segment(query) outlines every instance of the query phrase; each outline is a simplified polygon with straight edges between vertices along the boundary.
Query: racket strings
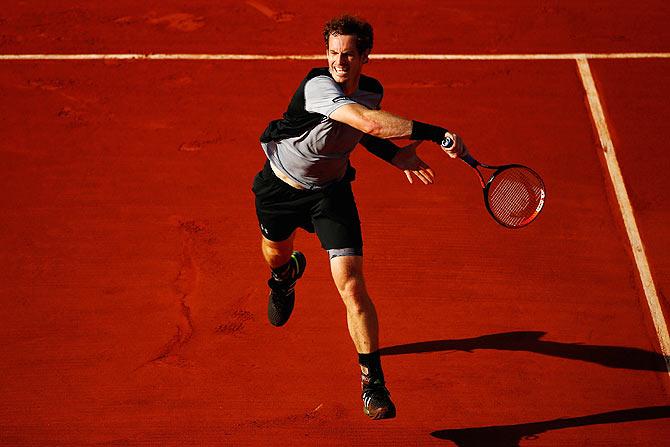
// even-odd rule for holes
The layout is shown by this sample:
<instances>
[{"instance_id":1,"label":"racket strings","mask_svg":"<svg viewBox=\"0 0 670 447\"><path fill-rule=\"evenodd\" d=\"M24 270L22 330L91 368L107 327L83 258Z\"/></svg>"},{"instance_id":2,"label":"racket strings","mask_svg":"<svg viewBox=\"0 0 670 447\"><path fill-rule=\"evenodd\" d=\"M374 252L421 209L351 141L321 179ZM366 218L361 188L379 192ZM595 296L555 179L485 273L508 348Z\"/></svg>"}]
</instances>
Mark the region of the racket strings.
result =
<instances>
[{"instance_id":1,"label":"racket strings","mask_svg":"<svg viewBox=\"0 0 670 447\"><path fill-rule=\"evenodd\" d=\"M511 167L496 174L490 184L487 196L490 211L497 220L503 224L512 227L522 226L530 222L540 211L544 202L544 185L538 175L528 168L520 167Z\"/></svg>"}]
</instances>

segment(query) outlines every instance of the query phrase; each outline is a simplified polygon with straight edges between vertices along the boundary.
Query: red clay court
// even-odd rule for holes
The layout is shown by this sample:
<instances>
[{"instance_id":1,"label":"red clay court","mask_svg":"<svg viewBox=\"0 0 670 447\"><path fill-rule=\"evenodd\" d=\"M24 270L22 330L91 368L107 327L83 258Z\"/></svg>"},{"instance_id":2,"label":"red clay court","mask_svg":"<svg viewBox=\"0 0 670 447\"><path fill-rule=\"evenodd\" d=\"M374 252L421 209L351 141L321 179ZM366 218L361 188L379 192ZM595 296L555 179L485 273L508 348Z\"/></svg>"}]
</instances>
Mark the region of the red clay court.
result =
<instances>
[{"instance_id":1,"label":"red clay court","mask_svg":"<svg viewBox=\"0 0 670 447\"><path fill-rule=\"evenodd\" d=\"M621 2L498 1L438 2L343 2L327 4L279 0L166 2L142 4L125 0L95 7L86 2L15 2L0 11L0 245L2 312L0 319L0 443L4 446L396 445L493 446L662 446L670 440L670 346L666 323L670 317L670 219L665 191L670 189L668 142L670 107L670 5L663 1ZM299 233L296 244L310 260L290 322L280 330L269 325L266 315L268 273L261 256L250 182L265 160L257 138L269 120L279 117L308 68L324 65L321 28L326 19L343 12L359 13L375 26L374 58L364 71L385 84L384 109L415 119L441 124L460 133L477 159L493 164L519 162L541 173L548 187L547 205L537 222L522 230L505 230L487 216L476 177L464 163L449 159L435 146L425 142L419 152L437 172L435 185L407 184L403 174L358 148L351 159L359 174L353 185L363 224L368 285L380 315L384 369L399 416L375 423L363 415L355 351L346 329L345 310L330 277L327 258L314 236Z\"/></svg>"}]
</instances>

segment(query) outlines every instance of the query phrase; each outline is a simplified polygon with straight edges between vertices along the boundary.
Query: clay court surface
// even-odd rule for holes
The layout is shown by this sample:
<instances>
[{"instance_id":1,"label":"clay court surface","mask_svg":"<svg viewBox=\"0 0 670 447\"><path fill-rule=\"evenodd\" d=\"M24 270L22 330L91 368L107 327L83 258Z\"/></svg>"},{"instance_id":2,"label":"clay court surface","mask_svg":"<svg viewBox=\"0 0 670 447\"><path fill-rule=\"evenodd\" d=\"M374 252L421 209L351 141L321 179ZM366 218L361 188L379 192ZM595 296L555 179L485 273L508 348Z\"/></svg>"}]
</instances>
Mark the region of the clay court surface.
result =
<instances>
[{"instance_id":1,"label":"clay court surface","mask_svg":"<svg viewBox=\"0 0 670 447\"><path fill-rule=\"evenodd\" d=\"M210 1L95 4L84 2L13 2L0 12L0 55L11 56L0 60L0 236L0 443L4 446L388 445L523 446L662 446L670 440L670 376L654 311L670 320L670 274L668 117L670 113L670 6L661 0L626 3L615 1L341 2L320 6L298 1ZM307 275L299 282L296 310L285 328L272 328L266 318L268 272L262 259L250 182L265 160L257 139L269 120L280 117L302 76L322 60L214 58L201 60L188 55L320 55L322 22L341 12L359 13L375 25L375 54L401 57L372 59L365 72L385 84L384 108L410 118L441 124L459 133L479 160L493 164L524 163L541 173L548 187L547 206L536 223L514 232L499 226L485 213L478 181L469 167L425 142L418 151L437 173L435 185L408 184L403 174L359 148L351 158L359 176L353 185L363 224L367 281L380 316L384 370L399 414L395 420L372 422L363 415L355 351L346 329L345 310L330 277L327 257L312 234L299 233L296 244L308 257ZM652 284L644 282L611 174L578 59L589 66L646 257ZM411 60L412 55L480 55L478 59ZM114 58L126 54L187 55L176 58ZM53 60L53 55L79 55L71 60ZM534 54L574 56L534 59ZM649 295L657 296L657 309L650 307Z\"/></svg>"}]
</instances>

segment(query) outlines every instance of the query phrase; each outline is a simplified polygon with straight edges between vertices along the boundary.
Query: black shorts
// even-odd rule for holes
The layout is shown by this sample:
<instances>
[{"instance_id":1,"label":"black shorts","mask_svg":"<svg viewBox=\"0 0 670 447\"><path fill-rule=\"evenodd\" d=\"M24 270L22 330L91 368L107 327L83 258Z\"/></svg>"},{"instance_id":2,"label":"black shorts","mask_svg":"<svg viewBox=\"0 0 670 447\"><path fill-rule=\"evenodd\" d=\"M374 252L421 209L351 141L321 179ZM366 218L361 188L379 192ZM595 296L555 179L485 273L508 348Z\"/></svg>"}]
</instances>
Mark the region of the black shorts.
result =
<instances>
[{"instance_id":1,"label":"black shorts","mask_svg":"<svg viewBox=\"0 0 670 447\"><path fill-rule=\"evenodd\" d=\"M350 166L344 179L321 190L298 190L278 178L271 168L268 160L263 169L254 178L252 190L255 195L256 210L262 234L269 240L277 242L287 240L298 227L312 233L316 232L323 248L327 250L354 249L358 252L362 252L362 241L360 221L350 183L355 178L355 170Z\"/></svg>"}]
</instances>

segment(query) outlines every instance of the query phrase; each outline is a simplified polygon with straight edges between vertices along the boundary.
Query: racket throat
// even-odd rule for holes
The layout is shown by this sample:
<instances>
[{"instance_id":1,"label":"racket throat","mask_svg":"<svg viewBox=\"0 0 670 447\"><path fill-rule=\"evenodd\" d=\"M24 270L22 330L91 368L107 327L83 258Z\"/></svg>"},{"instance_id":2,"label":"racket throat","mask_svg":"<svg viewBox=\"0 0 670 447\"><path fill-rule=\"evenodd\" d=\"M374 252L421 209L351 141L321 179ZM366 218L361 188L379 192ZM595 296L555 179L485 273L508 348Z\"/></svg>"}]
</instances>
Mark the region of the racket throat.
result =
<instances>
[{"instance_id":1,"label":"racket throat","mask_svg":"<svg viewBox=\"0 0 670 447\"><path fill-rule=\"evenodd\" d=\"M486 183L482 174L478 167L476 167L474 168L479 178L480 184L482 188L485 188L487 183ZM486 193L485 194L486 196Z\"/></svg>"}]
</instances>

